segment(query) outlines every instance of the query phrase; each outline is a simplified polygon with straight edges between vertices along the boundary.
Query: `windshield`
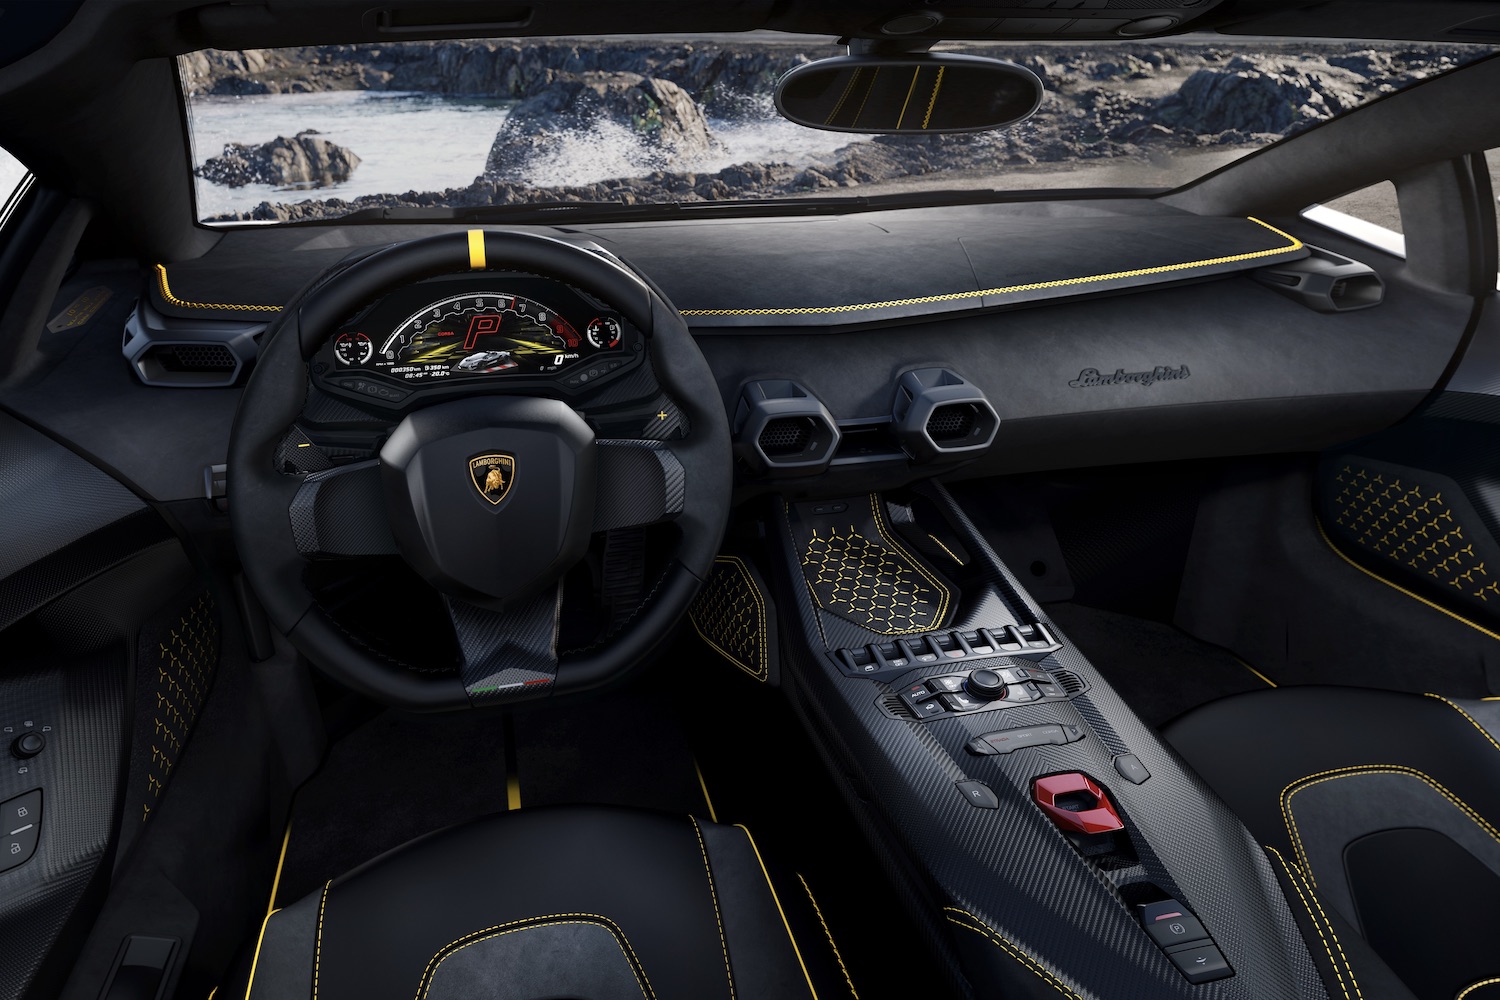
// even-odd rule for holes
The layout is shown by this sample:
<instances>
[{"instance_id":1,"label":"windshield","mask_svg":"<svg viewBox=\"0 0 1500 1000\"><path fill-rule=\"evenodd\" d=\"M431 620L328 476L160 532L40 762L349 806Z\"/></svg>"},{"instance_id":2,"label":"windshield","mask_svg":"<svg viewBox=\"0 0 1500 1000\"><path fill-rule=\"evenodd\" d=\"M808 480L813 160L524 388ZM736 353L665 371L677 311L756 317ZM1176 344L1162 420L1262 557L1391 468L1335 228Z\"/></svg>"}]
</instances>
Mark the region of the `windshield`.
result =
<instances>
[{"instance_id":1,"label":"windshield","mask_svg":"<svg viewBox=\"0 0 1500 1000\"><path fill-rule=\"evenodd\" d=\"M468 208L568 201L631 205L893 194L921 191L1176 187L1249 152L1383 95L1492 52L1489 47L1395 42L1316 42L1193 36L1114 43L1017 42L943 45L938 50L994 56L1024 64L1040 75L1048 91L1038 114L1020 125L994 132L943 136L857 136L802 127L778 117L771 100L777 79L796 64L845 52L830 39L756 34L703 40L620 38L447 41L191 53L180 58L200 219L209 222L294 222L336 218L359 210Z\"/></svg>"}]
</instances>

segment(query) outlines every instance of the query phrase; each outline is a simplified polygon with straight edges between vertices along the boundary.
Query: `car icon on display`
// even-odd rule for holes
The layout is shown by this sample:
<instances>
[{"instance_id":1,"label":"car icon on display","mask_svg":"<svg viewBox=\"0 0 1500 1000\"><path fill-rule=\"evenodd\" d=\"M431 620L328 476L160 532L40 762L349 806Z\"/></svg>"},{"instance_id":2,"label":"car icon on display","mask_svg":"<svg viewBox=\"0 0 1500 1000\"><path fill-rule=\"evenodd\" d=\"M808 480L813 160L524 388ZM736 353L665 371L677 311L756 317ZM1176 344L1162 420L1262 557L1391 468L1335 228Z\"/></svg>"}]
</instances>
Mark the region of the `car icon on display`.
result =
<instances>
[{"instance_id":1,"label":"car icon on display","mask_svg":"<svg viewBox=\"0 0 1500 1000\"><path fill-rule=\"evenodd\" d=\"M458 362L453 370L463 372L485 373L495 372L517 367L518 363L512 359L509 351L483 351L468 356Z\"/></svg>"}]
</instances>

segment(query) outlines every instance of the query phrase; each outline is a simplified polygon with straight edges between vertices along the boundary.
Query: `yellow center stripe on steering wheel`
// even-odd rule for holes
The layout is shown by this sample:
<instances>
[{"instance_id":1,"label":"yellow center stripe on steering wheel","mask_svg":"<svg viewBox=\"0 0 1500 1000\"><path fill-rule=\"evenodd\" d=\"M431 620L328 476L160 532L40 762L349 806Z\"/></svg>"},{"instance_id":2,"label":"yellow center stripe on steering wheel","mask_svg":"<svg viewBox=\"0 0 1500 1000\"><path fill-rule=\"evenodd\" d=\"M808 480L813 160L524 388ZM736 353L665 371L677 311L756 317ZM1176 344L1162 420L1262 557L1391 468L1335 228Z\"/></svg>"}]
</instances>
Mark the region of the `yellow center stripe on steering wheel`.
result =
<instances>
[{"instance_id":1,"label":"yellow center stripe on steering wheel","mask_svg":"<svg viewBox=\"0 0 1500 1000\"><path fill-rule=\"evenodd\" d=\"M469 254L469 260L470 268L474 270L481 270L487 268L484 235L484 230L475 229L467 231Z\"/></svg>"}]
</instances>

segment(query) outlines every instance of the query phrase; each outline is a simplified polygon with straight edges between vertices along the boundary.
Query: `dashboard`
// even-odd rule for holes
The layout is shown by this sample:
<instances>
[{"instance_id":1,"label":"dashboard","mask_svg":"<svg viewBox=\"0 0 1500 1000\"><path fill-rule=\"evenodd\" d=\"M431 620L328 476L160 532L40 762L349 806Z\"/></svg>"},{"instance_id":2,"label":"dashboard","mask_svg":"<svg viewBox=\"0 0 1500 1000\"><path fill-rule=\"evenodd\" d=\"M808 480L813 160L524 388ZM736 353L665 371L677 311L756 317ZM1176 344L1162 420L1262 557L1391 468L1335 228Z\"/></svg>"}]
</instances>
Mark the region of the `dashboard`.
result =
<instances>
[{"instance_id":1,"label":"dashboard","mask_svg":"<svg viewBox=\"0 0 1500 1000\"><path fill-rule=\"evenodd\" d=\"M430 393L452 384L473 391L476 382L499 380L508 387L538 386L566 392L580 392L639 364L644 353L644 336L618 312L581 291L556 281L533 276L484 274L429 279L392 291L340 325L314 358L313 373L320 386L334 392L389 403L402 402L413 393Z\"/></svg>"}]
</instances>

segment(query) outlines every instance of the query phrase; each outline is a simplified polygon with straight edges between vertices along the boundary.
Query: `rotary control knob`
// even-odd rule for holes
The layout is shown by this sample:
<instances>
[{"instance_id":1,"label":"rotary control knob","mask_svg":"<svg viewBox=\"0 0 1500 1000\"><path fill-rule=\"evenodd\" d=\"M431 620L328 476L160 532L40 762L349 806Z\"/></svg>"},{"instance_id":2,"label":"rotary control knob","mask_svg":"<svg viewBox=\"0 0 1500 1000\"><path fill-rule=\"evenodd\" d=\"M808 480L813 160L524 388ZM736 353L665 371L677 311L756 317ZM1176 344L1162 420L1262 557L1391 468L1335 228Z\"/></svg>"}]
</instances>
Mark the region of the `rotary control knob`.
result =
<instances>
[{"instance_id":1,"label":"rotary control knob","mask_svg":"<svg viewBox=\"0 0 1500 1000\"><path fill-rule=\"evenodd\" d=\"M11 747L11 751L16 758L27 759L37 756L45 747L45 740L39 733L26 733L13 740Z\"/></svg>"},{"instance_id":2,"label":"rotary control knob","mask_svg":"<svg viewBox=\"0 0 1500 1000\"><path fill-rule=\"evenodd\" d=\"M1007 687L1005 681L997 671L990 669L980 669L972 672L966 681L965 686L969 693L979 698L987 700L994 700L1004 698L1007 692Z\"/></svg>"}]
</instances>

